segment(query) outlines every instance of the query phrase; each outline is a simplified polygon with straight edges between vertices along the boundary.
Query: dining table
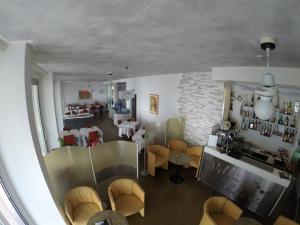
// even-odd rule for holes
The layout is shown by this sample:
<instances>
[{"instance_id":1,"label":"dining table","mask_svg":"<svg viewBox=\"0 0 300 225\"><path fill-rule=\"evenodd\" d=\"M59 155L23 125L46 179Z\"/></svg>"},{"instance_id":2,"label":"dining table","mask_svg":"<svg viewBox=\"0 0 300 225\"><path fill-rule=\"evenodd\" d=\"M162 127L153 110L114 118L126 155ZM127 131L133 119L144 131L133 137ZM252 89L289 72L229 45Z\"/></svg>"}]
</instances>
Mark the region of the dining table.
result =
<instances>
[{"instance_id":1,"label":"dining table","mask_svg":"<svg viewBox=\"0 0 300 225\"><path fill-rule=\"evenodd\" d=\"M103 140L103 133L101 129L96 126L91 126L93 127L87 128L88 127L82 128L80 130L82 137L82 144L83 146L87 146L87 141L89 137L89 132L98 131L99 135L99 141L102 145L104 143Z\"/></svg>"},{"instance_id":2,"label":"dining table","mask_svg":"<svg viewBox=\"0 0 300 225\"><path fill-rule=\"evenodd\" d=\"M139 122L137 121L124 121L118 125L119 131L118 133L119 137L122 137L123 134L127 135L128 139L129 138L134 134L136 129L138 128L139 124Z\"/></svg>"},{"instance_id":3,"label":"dining table","mask_svg":"<svg viewBox=\"0 0 300 225\"><path fill-rule=\"evenodd\" d=\"M189 161L190 157L184 153L176 151L171 151L169 155L169 161L174 164L176 165L176 172L174 175L170 176L170 180L174 183L176 184L180 184L180 183L184 182L184 178L180 175L180 167L184 166L188 161Z\"/></svg>"},{"instance_id":4,"label":"dining table","mask_svg":"<svg viewBox=\"0 0 300 225\"><path fill-rule=\"evenodd\" d=\"M64 139L64 136L73 135L74 135L76 142L76 143L78 146L82 145L82 140L81 135L79 131L80 130L75 129L71 129L73 130L62 131L59 136L60 136L60 138Z\"/></svg>"}]
</instances>

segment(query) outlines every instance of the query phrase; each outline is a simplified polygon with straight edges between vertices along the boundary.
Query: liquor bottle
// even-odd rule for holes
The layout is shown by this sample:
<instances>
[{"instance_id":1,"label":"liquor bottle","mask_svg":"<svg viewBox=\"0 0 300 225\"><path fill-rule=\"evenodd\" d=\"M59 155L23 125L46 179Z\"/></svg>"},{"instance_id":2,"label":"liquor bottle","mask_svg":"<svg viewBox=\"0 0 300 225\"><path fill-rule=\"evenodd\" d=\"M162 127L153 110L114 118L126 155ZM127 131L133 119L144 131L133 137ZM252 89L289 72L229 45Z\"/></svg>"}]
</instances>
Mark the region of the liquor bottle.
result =
<instances>
[{"instance_id":1,"label":"liquor bottle","mask_svg":"<svg viewBox=\"0 0 300 225\"><path fill-rule=\"evenodd\" d=\"M275 107L277 109L279 109L279 95L276 100Z\"/></svg>"},{"instance_id":2,"label":"liquor bottle","mask_svg":"<svg viewBox=\"0 0 300 225\"><path fill-rule=\"evenodd\" d=\"M261 127L260 134L263 135L264 133L264 123L261 123Z\"/></svg>"},{"instance_id":3,"label":"liquor bottle","mask_svg":"<svg viewBox=\"0 0 300 225\"><path fill-rule=\"evenodd\" d=\"M289 119L287 115L284 121L284 125L288 126L289 124Z\"/></svg>"},{"instance_id":4,"label":"liquor bottle","mask_svg":"<svg viewBox=\"0 0 300 225\"><path fill-rule=\"evenodd\" d=\"M257 127L257 131L258 129L260 132L261 126L261 121L258 121Z\"/></svg>"},{"instance_id":5,"label":"liquor bottle","mask_svg":"<svg viewBox=\"0 0 300 225\"><path fill-rule=\"evenodd\" d=\"M287 114L291 114L292 110L292 104L290 100L290 104L289 102L287 109Z\"/></svg>"},{"instance_id":6,"label":"liquor bottle","mask_svg":"<svg viewBox=\"0 0 300 225\"><path fill-rule=\"evenodd\" d=\"M255 120L253 128L255 131L257 128L257 120Z\"/></svg>"},{"instance_id":7,"label":"liquor bottle","mask_svg":"<svg viewBox=\"0 0 300 225\"><path fill-rule=\"evenodd\" d=\"M294 135L294 130L292 130L292 132L290 134L288 142L291 143L293 143Z\"/></svg>"},{"instance_id":8,"label":"liquor bottle","mask_svg":"<svg viewBox=\"0 0 300 225\"><path fill-rule=\"evenodd\" d=\"M266 124L264 132L264 136L268 136L268 129L269 129L267 125Z\"/></svg>"},{"instance_id":9,"label":"liquor bottle","mask_svg":"<svg viewBox=\"0 0 300 225\"><path fill-rule=\"evenodd\" d=\"M283 124L283 119L281 114L280 117L278 121L278 124Z\"/></svg>"},{"instance_id":10,"label":"liquor bottle","mask_svg":"<svg viewBox=\"0 0 300 225\"><path fill-rule=\"evenodd\" d=\"M284 113L287 114L288 112L288 101L284 107Z\"/></svg>"},{"instance_id":11,"label":"liquor bottle","mask_svg":"<svg viewBox=\"0 0 300 225\"><path fill-rule=\"evenodd\" d=\"M294 117L290 124L291 127L296 127L296 116L294 116Z\"/></svg>"},{"instance_id":12,"label":"liquor bottle","mask_svg":"<svg viewBox=\"0 0 300 225\"><path fill-rule=\"evenodd\" d=\"M278 134L279 132L279 126L277 124L274 129L274 133Z\"/></svg>"},{"instance_id":13,"label":"liquor bottle","mask_svg":"<svg viewBox=\"0 0 300 225\"><path fill-rule=\"evenodd\" d=\"M272 133L272 124L270 124L268 132L268 137L271 137Z\"/></svg>"},{"instance_id":14,"label":"liquor bottle","mask_svg":"<svg viewBox=\"0 0 300 225\"><path fill-rule=\"evenodd\" d=\"M284 136L283 134L283 139L281 139L285 142L286 142L288 135L288 129L285 129Z\"/></svg>"}]
</instances>

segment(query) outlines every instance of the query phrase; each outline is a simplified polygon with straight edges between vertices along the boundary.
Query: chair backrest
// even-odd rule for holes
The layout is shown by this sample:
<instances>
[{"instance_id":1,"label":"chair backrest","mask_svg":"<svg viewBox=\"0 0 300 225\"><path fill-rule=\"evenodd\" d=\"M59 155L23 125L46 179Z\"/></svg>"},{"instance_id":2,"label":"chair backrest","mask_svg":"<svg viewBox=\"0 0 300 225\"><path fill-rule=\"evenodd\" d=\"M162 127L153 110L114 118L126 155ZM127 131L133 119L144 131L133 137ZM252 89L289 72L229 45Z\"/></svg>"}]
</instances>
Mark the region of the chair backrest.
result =
<instances>
[{"instance_id":1,"label":"chair backrest","mask_svg":"<svg viewBox=\"0 0 300 225\"><path fill-rule=\"evenodd\" d=\"M100 199L97 193L93 188L86 186L82 186L71 189L69 192L68 191L64 198L64 205L66 213L72 223L73 220L72 215L74 210L78 205L86 203L93 203L97 205L102 212L103 209L102 204Z\"/></svg>"},{"instance_id":2,"label":"chair backrest","mask_svg":"<svg viewBox=\"0 0 300 225\"><path fill-rule=\"evenodd\" d=\"M275 222L274 225L298 225L300 224L292 220L280 215Z\"/></svg>"},{"instance_id":3,"label":"chair backrest","mask_svg":"<svg viewBox=\"0 0 300 225\"><path fill-rule=\"evenodd\" d=\"M185 142L181 140L170 140L168 143L168 147L170 150L171 151L177 151L181 152L186 153L187 150L187 146Z\"/></svg>"},{"instance_id":4,"label":"chair backrest","mask_svg":"<svg viewBox=\"0 0 300 225\"><path fill-rule=\"evenodd\" d=\"M71 135L66 135L62 138L64 138L64 145L75 145L76 143L76 142L75 138L73 134L69 134Z\"/></svg>"},{"instance_id":5,"label":"chair backrest","mask_svg":"<svg viewBox=\"0 0 300 225\"><path fill-rule=\"evenodd\" d=\"M204 204L204 212L207 212L209 215L217 213L222 213L225 203L228 200L224 197L220 196L214 196L216 197L212 197L206 200Z\"/></svg>"},{"instance_id":6,"label":"chair backrest","mask_svg":"<svg viewBox=\"0 0 300 225\"><path fill-rule=\"evenodd\" d=\"M147 151L152 153L156 155L167 156L169 156L169 149L165 148L164 146L158 145L150 145L147 147Z\"/></svg>"},{"instance_id":7,"label":"chair backrest","mask_svg":"<svg viewBox=\"0 0 300 225\"><path fill-rule=\"evenodd\" d=\"M133 194L133 185L135 181L131 179L119 179L114 181L109 185L108 190L112 192L114 198L118 198L120 196L127 194Z\"/></svg>"},{"instance_id":8,"label":"chair backrest","mask_svg":"<svg viewBox=\"0 0 300 225\"><path fill-rule=\"evenodd\" d=\"M89 140L90 142L94 142L98 141L99 137L99 133L96 129L96 131L90 131L89 134Z\"/></svg>"},{"instance_id":9,"label":"chair backrest","mask_svg":"<svg viewBox=\"0 0 300 225\"><path fill-rule=\"evenodd\" d=\"M195 146L188 148L188 150L192 155L200 157L202 156L204 150L203 146Z\"/></svg>"}]
</instances>

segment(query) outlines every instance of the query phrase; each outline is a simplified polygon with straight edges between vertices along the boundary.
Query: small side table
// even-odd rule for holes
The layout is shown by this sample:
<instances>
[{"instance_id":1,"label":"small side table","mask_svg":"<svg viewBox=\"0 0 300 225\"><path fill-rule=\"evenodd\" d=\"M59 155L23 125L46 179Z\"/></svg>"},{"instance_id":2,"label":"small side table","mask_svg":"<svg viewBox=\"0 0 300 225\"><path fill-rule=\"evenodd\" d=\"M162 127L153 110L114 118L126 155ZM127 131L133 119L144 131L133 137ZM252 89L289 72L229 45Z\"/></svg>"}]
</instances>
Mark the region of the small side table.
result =
<instances>
[{"instance_id":1,"label":"small side table","mask_svg":"<svg viewBox=\"0 0 300 225\"><path fill-rule=\"evenodd\" d=\"M242 217L240 218L236 221L235 221L233 225L262 225L261 223L256 220L252 218L246 217Z\"/></svg>"},{"instance_id":2,"label":"small side table","mask_svg":"<svg viewBox=\"0 0 300 225\"><path fill-rule=\"evenodd\" d=\"M87 225L95 225L95 223L100 222L100 221L105 219L109 219L112 224L113 225L129 225L128 221L127 220L123 215L118 212L111 210L105 210L97 213L89 219Z\"/></svg>"},{"instance_id":3,"label":"small side table","mask_svg":"<svg viewBox=\"0 0 300 225\"><path fill-rule=\"evenodd\" d=\"M185 153L173 151L174 152L170 152L169 159L170 162L176 165L177 165L176 172L176 174L171 176L170 179L173 183L178 184L184 182L184 180L182 176L180 176L180 167L186 164L189 160L189 155L188 157Z\"/></svg>"}]
</instances>

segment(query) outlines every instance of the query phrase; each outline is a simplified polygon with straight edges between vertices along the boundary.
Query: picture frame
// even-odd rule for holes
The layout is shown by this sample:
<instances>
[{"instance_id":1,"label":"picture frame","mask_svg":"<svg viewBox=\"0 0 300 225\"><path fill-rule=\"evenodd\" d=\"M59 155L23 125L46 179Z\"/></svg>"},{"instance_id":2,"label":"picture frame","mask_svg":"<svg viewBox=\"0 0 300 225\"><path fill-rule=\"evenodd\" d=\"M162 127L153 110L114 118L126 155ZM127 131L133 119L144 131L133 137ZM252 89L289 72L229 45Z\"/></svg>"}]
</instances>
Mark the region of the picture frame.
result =
<instances>
[{"instance_id":1,"label":"picture frame","mask_svg":"<svg viewBox=\"0 0 300 225\"><path fill-rule=\"evenodd\" d=\"M80 89L78 93L79 95L79 100L83 100L92 99L92 94L91 90L87 89Z\"/></svg>"},{"instance_id":2,"label":"picture frame","mask_svg":"<svg viewBox=\"0 0 300 225\"><path fill-rule=\"evenodd\" d=\"M158 115L159 103L159 95L155 94L150 94L149 97L149 112L154 114Z\"/></svg>"}]
</instances>

